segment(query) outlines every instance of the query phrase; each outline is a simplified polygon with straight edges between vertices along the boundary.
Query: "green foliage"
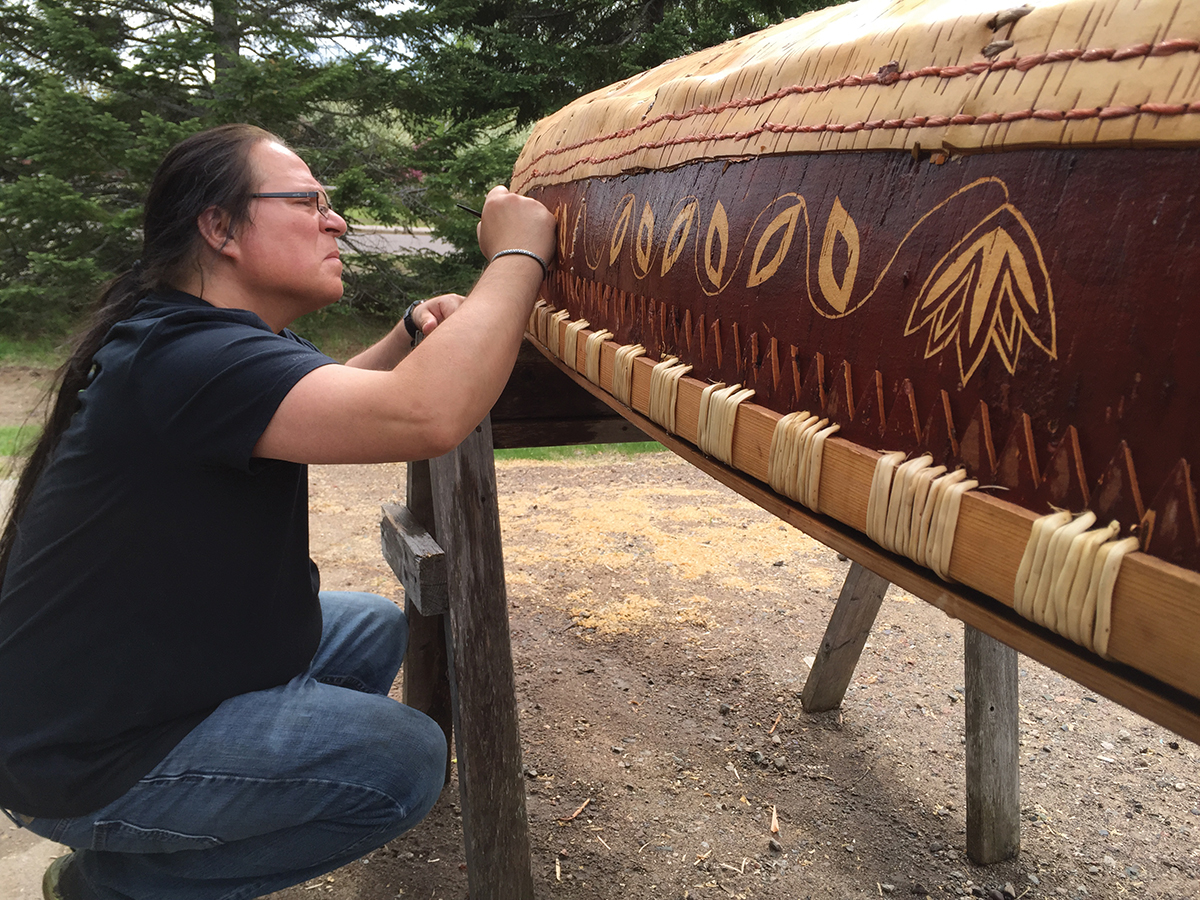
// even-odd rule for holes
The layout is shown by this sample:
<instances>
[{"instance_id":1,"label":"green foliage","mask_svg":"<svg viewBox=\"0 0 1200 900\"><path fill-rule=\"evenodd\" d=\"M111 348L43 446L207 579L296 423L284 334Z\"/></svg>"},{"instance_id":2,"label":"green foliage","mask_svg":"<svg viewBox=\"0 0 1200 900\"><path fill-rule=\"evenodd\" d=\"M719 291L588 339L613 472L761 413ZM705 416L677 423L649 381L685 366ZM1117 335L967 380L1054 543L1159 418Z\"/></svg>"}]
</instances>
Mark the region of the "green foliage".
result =
<instances>
[{"instance_id":1,"label":"green foliage","mask_svg":"<svg viewBox=\"0 0 1200 900\"><path fill-rule=\"evenodd\" d=\"M761 29L790 16L830 4L816 0L558 0L419 0L397 14L422 89L417 96L405 96L402 106L418 115L450 114L461 121L477 119L497 110L515 110L518 125L529 123L582 94L630 76L666 60ZM432 82L438 89L423 89Z\"/></svg>"},{"instance_id":2,"label":"green foliage","mask_svg":"<svg viewBox=\"0 0 1200 900\"><path fill-rule=\"evenodd\" d=\"M168 147L191 132L226 121L249 121L278 133L310 161L317 176L343 192L333 196L353 201L379 221L403 221L397 188L412 176L395 162L403 131L395 127L389 98L400 75L382 41L392 40L389 21L375 9L324 0L286 7L255 0L213 0L212 7L143 0L0 0L0 299L0 332L15 335L60 332L78 320L103 282L132 265L140 250L140 203L155 167ZM411 273L384 260L363 260L346 302L362 310L392 312L423 291ZM341 41L355 41L362 49L342 51Z\"/></svg>"},{"instance_id":3,"label":"green foliage","mask_svg":"<svg viewBox=\"0 0 1200 900\"><path fill-rule=\"evenodd\" d=\"M638 73L659 63L760 29L788 17L829 5L832 0L415 0L394 15L398 32L404 35L407 78L397 82L397 116L413 137L411 167L424 175L414 193L419 195L419 206L439 234L462 248L473 235L474 222L453 209L456 198L477 201L491 185L507 181L529 125L579 96Z\"/></svg>"},{"instance_id":4,"label":"green foliage","mask_svg":"<svg viewBox=\"0 0 1200 900\"><path fill-rule=\"evenodd\" d=\"M350 268L344 305L360 316L394 317L413 299L446 290L466 290L479 272L474 218L454 207L459 201L479 206L489 187L507 180L530 123L580 95L678 55L746 33L821 4L810 0L415 0L398 8L381 0L304 0L288 5L259 0L209 0L203 5L157 0L0 0L0 335L54 333L74 322L102 282L129 267L140 252L139 205L155 166L169 145L200 128L231 121L249 121L280 134L333 190L334 205L381 224L425 225L460 249L449 257L358 255Z\"/></svg>"},{"instance_id":5,"label":"green foliage","mask_svg":"<svg viewBox=\"0 0 1200 900\"><path fill-rule=\"evenodd\" d=\"M375 317L365 316L347 306L338 304L304 316L290 326L291 330L317 345L326 354L340 361L345 361L373 344L383 337L391 327L389 323Z\"/></svg>"}]
</instances>

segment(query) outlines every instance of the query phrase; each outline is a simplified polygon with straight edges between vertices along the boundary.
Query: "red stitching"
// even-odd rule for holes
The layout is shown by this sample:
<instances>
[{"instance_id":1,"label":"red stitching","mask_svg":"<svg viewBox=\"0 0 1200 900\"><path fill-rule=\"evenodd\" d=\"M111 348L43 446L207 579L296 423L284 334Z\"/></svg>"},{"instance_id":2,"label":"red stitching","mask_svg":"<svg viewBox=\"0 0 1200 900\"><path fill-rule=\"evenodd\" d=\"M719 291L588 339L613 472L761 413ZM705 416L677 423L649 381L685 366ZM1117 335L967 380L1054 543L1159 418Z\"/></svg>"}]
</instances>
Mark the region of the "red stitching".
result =
<instances>
[{"instance_id":1,"label":"red stitching","mask_svg":"<svg viewBox=\"0 0 1200 900\"><path fill-rule=\"evenodd\" d=\"M1125 117L1138 114L1140 108L1136 106L1119 106L1117 107L1107 107L1100 110L1098 116L1101 120Z\"/></svg>"},{"instance_id":2,"label":"red stitching","mask_svg":"<svg viewBox=\"0 0 1200 900\"><path fill-rule=\"evenodd\" d=\"M1147 43L1142 43L1114 52L1111 58L1114 61L1119 61L1140 56L1147 56L1151 54L1152 46Z\"/></svg>"},{"instance_id":3,"label":"red stitching","mask_svg":"<svg viewBox=\"0 0 1200 900\"><path fill-rule=\"evenodd\" d=\"M713 115L733 109L743 109L779 100L788 96L821 93L840 88L893 83L929 77L952 78L1014 68L1023 72L1044 64L1074 60L1089 62L1108 60L1119 61L1142 56L1165 56L1180 52L1200 52L1200 41L1176 37L1153 44L1141 43L1117 50L1112 48L1064 49L1022 57L995 61L978 61L965 65L929 66L901 73L849 75L833 81L811 85L791 85L757 98L738 98L713 106L701 105L679 113L664 113L620 131L590 138L565 146L545 150L514 175L515 182L532 170L534 175L559 174L568 170L543 171L533 168L545 158L571 152L593 144L630 137L642 130L666 121L681 121L698 116ZM1040 110L1003 114L1023 118L1055 119L1055 114L1069 120L1099 116L1099 110L1073 110L1065 112ZM881 128L924 127L904 124L923 117L846 124L836 129L842 132ZM1000 121L1002 114L985 114L976 118L959 113L949 119L950 124L993 124ZM1140 111L1157 115L1176 115L1174 104L1141 104ZM668 145L661 142L653 142L604 159L609 160L643 149ZM802 132L834 130L831 125L795 129ZM1100 118L1116 118L1131 113L1123 112L1119 114L1111 113ZM1112 107L1105 110L1137 110L1139 107ZM695 140L725 139L728 135L716 138L700 135ZM942 117L929 117L926 127ZM1195 112L1195 104L1191 104L1186 112ZM1082 112L1088 115L1072 115Z\"/></svg>"},{"instance_id":4,"label":"red stitching","mask_svg":"<svg viewBox=\"0 0 1200 900\"><path fill-rule=\"evenodd\" d=\"M1180 115L1186 113L1188 109L1188 104L1174 104L1146 103L1141 105L1142 111L1160 115Z\"/></svg>"},{"instance_id":5,"label":"red stitching","mask_svg":"<svg viewBox=\"0 0 1200 900\"><path fill-rule=\"evenodd\" d=\"M1194 52L1200 48L1200 41L1184 39L1172 39L1156 45L1151 51L1150 56L1164 56L1179 52L1187 51Z\"/></svg>"},{"instance_id":6,"label":"red stitching","mask_svg":"<svg viewBox=\"0 0 1200 900\"><path fill-rule=\"evenodd\" d=\"M1099 108L1083 108L1068 110L1023 110L1004 113L987 113L976 116L961 113L949 118L943 116L882 120L844 124L830 123L788 125L768 122L749 131L695 134L648 142L602 157L591 156L578 159L563 168L552 170L533 169L531 177L551 177L564 174L577 166L587 164L598 165L617 160L643 150L664 149L681 145L730 140L747 141L764 133L779 134L804 134L830 132L850 133L862 130L914 128L945 125L990 125L1033 118L1055 121L1092 119L1109 120L1147 113L1168 116L1200 113L1200 100L1189 104L1163 104L1149 103L1138 106L1118 106Z\"/></svg>"}]
</instances>

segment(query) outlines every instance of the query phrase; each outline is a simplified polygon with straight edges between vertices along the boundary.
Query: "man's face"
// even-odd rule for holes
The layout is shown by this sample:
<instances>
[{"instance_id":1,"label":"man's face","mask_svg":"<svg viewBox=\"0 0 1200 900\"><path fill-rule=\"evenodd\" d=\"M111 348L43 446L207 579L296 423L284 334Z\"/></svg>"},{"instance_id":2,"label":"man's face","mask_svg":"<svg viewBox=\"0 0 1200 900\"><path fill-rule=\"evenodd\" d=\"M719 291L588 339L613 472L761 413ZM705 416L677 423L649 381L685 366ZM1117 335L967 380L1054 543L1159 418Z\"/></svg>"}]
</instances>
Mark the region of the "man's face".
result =
<instances>
[{"instance_id":1,"label":"man's face","mask_svg":"<svg viewBox=\"0 0 1200 900\"><path fill-rule=\"evenodd\" d=\"M259 299L289 311L294 318L336 302L343 293L342 268L336 239L347 230L345 220L331 210L326 217L320 214L317 201L305 198L262 197L251 199L250 218L232 237L237 253L237 276L243 287ZM255 145L250 154L250 163L255 176L255 193L279 193L313 191L323 188L297 154L276 143L263 141Z\"/></svg>"}]
</instances>

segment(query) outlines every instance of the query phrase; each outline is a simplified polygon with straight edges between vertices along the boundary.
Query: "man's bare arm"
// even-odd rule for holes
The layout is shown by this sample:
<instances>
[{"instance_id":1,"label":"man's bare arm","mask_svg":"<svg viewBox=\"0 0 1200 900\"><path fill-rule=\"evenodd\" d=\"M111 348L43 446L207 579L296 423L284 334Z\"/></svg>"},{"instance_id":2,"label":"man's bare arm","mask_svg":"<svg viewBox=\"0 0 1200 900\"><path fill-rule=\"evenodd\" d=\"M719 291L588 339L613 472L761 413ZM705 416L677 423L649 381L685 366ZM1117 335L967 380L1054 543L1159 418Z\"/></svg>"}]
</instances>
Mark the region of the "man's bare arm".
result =
<instances>
[{"instance_id":1,"label":"man's bare arm","mask_svg":"<svg viewBox=\"0 0 1200 900\"><path fill-rule=\"evenodd\" d=\"M526 255L508 255L489 265L468 297L426 332L427 338L412 352L395 345L409 343L403 326L351 362L355 365L320 367L302 378L285 398L254 449L257 456L313 463L397 461L437 457L455 446L479 423L497 399L510 373L543 276L540 263ZM539 203L496 188L489 195L480 226L480 246L489 258L502 249L528 249L549 261L555 245L553 216ZM376 369L371 366L399 356L392 368Z\"/></svg>"}]
</instances>

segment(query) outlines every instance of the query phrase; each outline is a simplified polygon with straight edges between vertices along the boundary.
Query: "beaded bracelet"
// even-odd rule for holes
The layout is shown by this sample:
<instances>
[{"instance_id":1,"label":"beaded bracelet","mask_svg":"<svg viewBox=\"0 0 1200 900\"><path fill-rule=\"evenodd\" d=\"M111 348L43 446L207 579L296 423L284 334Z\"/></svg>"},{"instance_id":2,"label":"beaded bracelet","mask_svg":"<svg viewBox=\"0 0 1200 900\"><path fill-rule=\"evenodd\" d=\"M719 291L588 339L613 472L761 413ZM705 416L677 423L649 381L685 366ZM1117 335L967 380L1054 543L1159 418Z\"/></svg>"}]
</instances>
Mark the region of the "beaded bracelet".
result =
<instances>
[{"instance_id":1,"label":"beaded bracelet","mask_svg":"<svg viewBox=\"0 0 1200 900\"><path fill-rule=\"evenodd\" d=\"M509 255L520 255L529 257L537 261L541 267L543 272L543 280L548 276L548 266L544 259L535 253L525 249L514 249L501 250L492 256L491 261L492 262L501 257Z\"/></svg>"}]
</instances>

